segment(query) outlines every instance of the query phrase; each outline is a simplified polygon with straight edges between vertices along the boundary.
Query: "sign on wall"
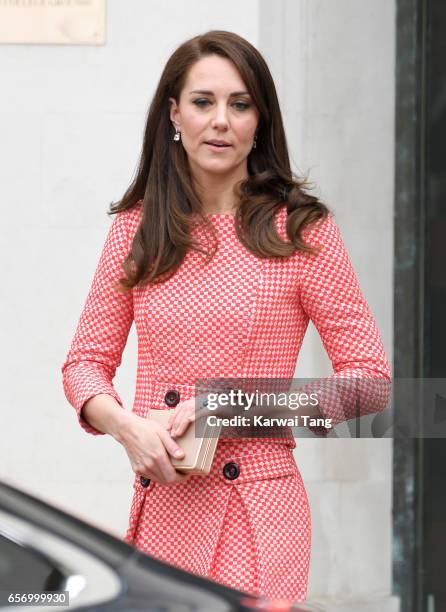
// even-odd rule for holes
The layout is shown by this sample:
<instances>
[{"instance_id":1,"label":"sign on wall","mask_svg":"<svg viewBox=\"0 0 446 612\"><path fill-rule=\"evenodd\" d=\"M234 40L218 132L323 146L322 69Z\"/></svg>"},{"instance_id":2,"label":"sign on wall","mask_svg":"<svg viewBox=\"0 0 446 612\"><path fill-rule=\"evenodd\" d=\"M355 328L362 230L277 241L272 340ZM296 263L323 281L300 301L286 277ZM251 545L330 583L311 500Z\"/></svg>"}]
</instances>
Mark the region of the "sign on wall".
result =
<instances>
[{"instance_id":1,"label":"sign on wall","mask_svg":"<svg viewBox=\"0 0 446 612\"><path fill-rule=\"evenodd\" d=\"M0 43L18 44L22 43L41 44L103 44L105 40L105 0L0 0Z\"/></svg>"}]
</instances>

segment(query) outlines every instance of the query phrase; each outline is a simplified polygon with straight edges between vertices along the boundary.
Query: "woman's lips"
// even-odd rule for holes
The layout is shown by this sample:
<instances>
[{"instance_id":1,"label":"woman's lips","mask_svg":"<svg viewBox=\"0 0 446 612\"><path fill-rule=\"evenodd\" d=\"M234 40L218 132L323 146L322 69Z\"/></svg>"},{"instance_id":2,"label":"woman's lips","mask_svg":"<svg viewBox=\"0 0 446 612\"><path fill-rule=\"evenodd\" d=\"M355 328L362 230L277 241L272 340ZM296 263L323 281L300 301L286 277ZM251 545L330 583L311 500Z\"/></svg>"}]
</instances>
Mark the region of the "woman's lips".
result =
<instances>
[{"instance_id":1,"label":"woman's lips","mask_svg":"<svg viewBox=\"0 0 446 612\"><path fill-rule=\"evenodd\" d=\"M216 145L209 143L204 143L214 151L218 151L219 152L224 151L230 148L232 146L230 145L223 145L225 146L220 145Z\"/></svg>"}]
</instances>

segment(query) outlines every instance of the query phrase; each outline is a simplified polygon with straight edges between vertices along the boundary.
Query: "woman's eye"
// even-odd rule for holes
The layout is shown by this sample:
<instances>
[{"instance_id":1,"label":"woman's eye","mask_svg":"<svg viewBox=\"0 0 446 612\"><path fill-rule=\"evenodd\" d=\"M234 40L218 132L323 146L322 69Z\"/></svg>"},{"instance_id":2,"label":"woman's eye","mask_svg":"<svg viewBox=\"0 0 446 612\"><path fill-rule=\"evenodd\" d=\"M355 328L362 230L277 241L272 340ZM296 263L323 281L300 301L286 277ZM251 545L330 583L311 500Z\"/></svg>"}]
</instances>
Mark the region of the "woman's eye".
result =
<instances>
[{"instance_id":1,"label":"woman's eye","mask_svg":"<svg viewBox=\"0 0 446 612\"><path fill-rule=\"evenodd\" d=\"M250 104L243 102L239 101L234 103L233 106L242 111L248 109L250 106ZM203 107L211 103L210 102L210 101L206 99L197 99L192 102L199 107Z\"/></svg>"},{"instance_id":2,"label":"woman's eye","mask_svg":"<svg viewBox=\"0 0 446 612\"><path fill-rule=\"evenodd\" d=\"M234 106L236 106L238 110L245 110L251 106L247 103L243 102L236 102L235 101Z\"/></svg>"},{"instance_id":3,"label":"woman's eye","mask_svg":"<svg viewBox=\"0 0 446 612\"><path fill-rule=\"evenodd\" d=\"M209 101L205 99L196 99L198 100L194 100L194 104L196 104L198 106L203 106L210 102Z\"/></svg>"}]
</instances>

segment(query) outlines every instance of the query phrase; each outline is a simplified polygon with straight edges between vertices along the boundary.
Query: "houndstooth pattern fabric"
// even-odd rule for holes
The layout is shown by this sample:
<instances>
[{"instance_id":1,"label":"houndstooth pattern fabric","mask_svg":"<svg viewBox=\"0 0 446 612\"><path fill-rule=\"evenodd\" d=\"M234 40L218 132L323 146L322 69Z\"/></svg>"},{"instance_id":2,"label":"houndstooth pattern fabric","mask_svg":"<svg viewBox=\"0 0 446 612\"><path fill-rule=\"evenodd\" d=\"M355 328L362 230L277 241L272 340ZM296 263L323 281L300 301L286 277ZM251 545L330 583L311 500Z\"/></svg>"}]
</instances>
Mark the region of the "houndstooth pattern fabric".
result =
<instances>
[{"instance_id":1,"label":"houndstooth pattern fabric","mask_svg":"<svg viewBox=\"0 0 446 612\"><path fill-rule=\"evenodd\" d=\"M218 446L210 474L205 478L194 476L188 482L172 486L164 486L152 481L146 490L135 478L135 501L132 509L133 519L126 537L127 541L166 562L241 590L280 598L305 599L310 554L311 532L309 504L302 479L290 448L283 444L258 445L245 448L226 443ZM232 481L224 477L223 467L231 461L240 466L240 476Z\"/></svg>"},{"instance_id":2,"label":"houndstooth pattern fabric","mask_svg":"<svg viewBox=\"0 0 446 612\"><path fill-rule=\"evenodd\" d=\"M232 215L208 215L218 235L219 249L208 264L201 253L190 250L176 273L168 281L124 294L114 291L112 285L122 274L121 266L141 219L142 207L140 203L131 209L117 214L112 223L68 354L62 368L64 389L69 402L75 407L82 427L91 434L101 434L82 418L81 409L87 400L100 393L111 394L122 407L122 402L112 383L133 321L138 335L138 369L133 411L144 418L150 417L150 409L166 409L165 393L175 388L183 401L194 396L196 378L292 378L309 319L315 323L334 368L332 379L357 377L389 381L389 366L375 322L362 294L341 237L332 215L304 231L305 242L324 247L317 256L299 252L285 259L259 259L238 241ZM270 439L220 439L211 472L207 477L193 477L186 483L167 487L152 481L145 489L136 476L126 541L148 553L190 571L249 592L301 601L306 597L311 534L310 512L302 479L292 453L296 441L290 436ZM342 411L338 394L325 393L323 413L338 422L349 417L349 397L355 405L356 394L344 393ZM228 480L223 473L224 464L235 461L241 472L235 480ZM277 230L285 239L286 209L282 209L275 218ZM197 221L191 231L198 242L207 240L203 228Z\"/></svg>"}]
</instances>

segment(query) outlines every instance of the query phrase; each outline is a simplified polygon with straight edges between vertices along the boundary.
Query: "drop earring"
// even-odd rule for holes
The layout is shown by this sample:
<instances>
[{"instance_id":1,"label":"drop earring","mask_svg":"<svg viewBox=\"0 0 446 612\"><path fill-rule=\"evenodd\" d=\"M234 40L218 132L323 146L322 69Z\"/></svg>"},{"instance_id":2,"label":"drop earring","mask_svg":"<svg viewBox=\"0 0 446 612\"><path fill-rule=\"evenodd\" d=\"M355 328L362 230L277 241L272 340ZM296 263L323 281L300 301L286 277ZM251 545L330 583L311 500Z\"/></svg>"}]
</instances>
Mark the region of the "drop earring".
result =
<instances>
[{"instance_id":1,"label":"drop earring","mask_svg":"<svg viewBox=\"0 0 446 612\"><path fill-rule=\"evenodd\" d=\"M180 132L178 131L176 131L175 136L174 134L173 140L176 142L180 141L181 135L180 137Z\"/></svg>"},{"instance_id":2,"label":"drop earring","mask_svg":"<svg viewBox=\"0 0 446 612\"><path fill-rule=\"evenodd\" d=\"M252 148L255 149L257 145L257 133L254 137Z\"/></svg>"}]
</instances>

